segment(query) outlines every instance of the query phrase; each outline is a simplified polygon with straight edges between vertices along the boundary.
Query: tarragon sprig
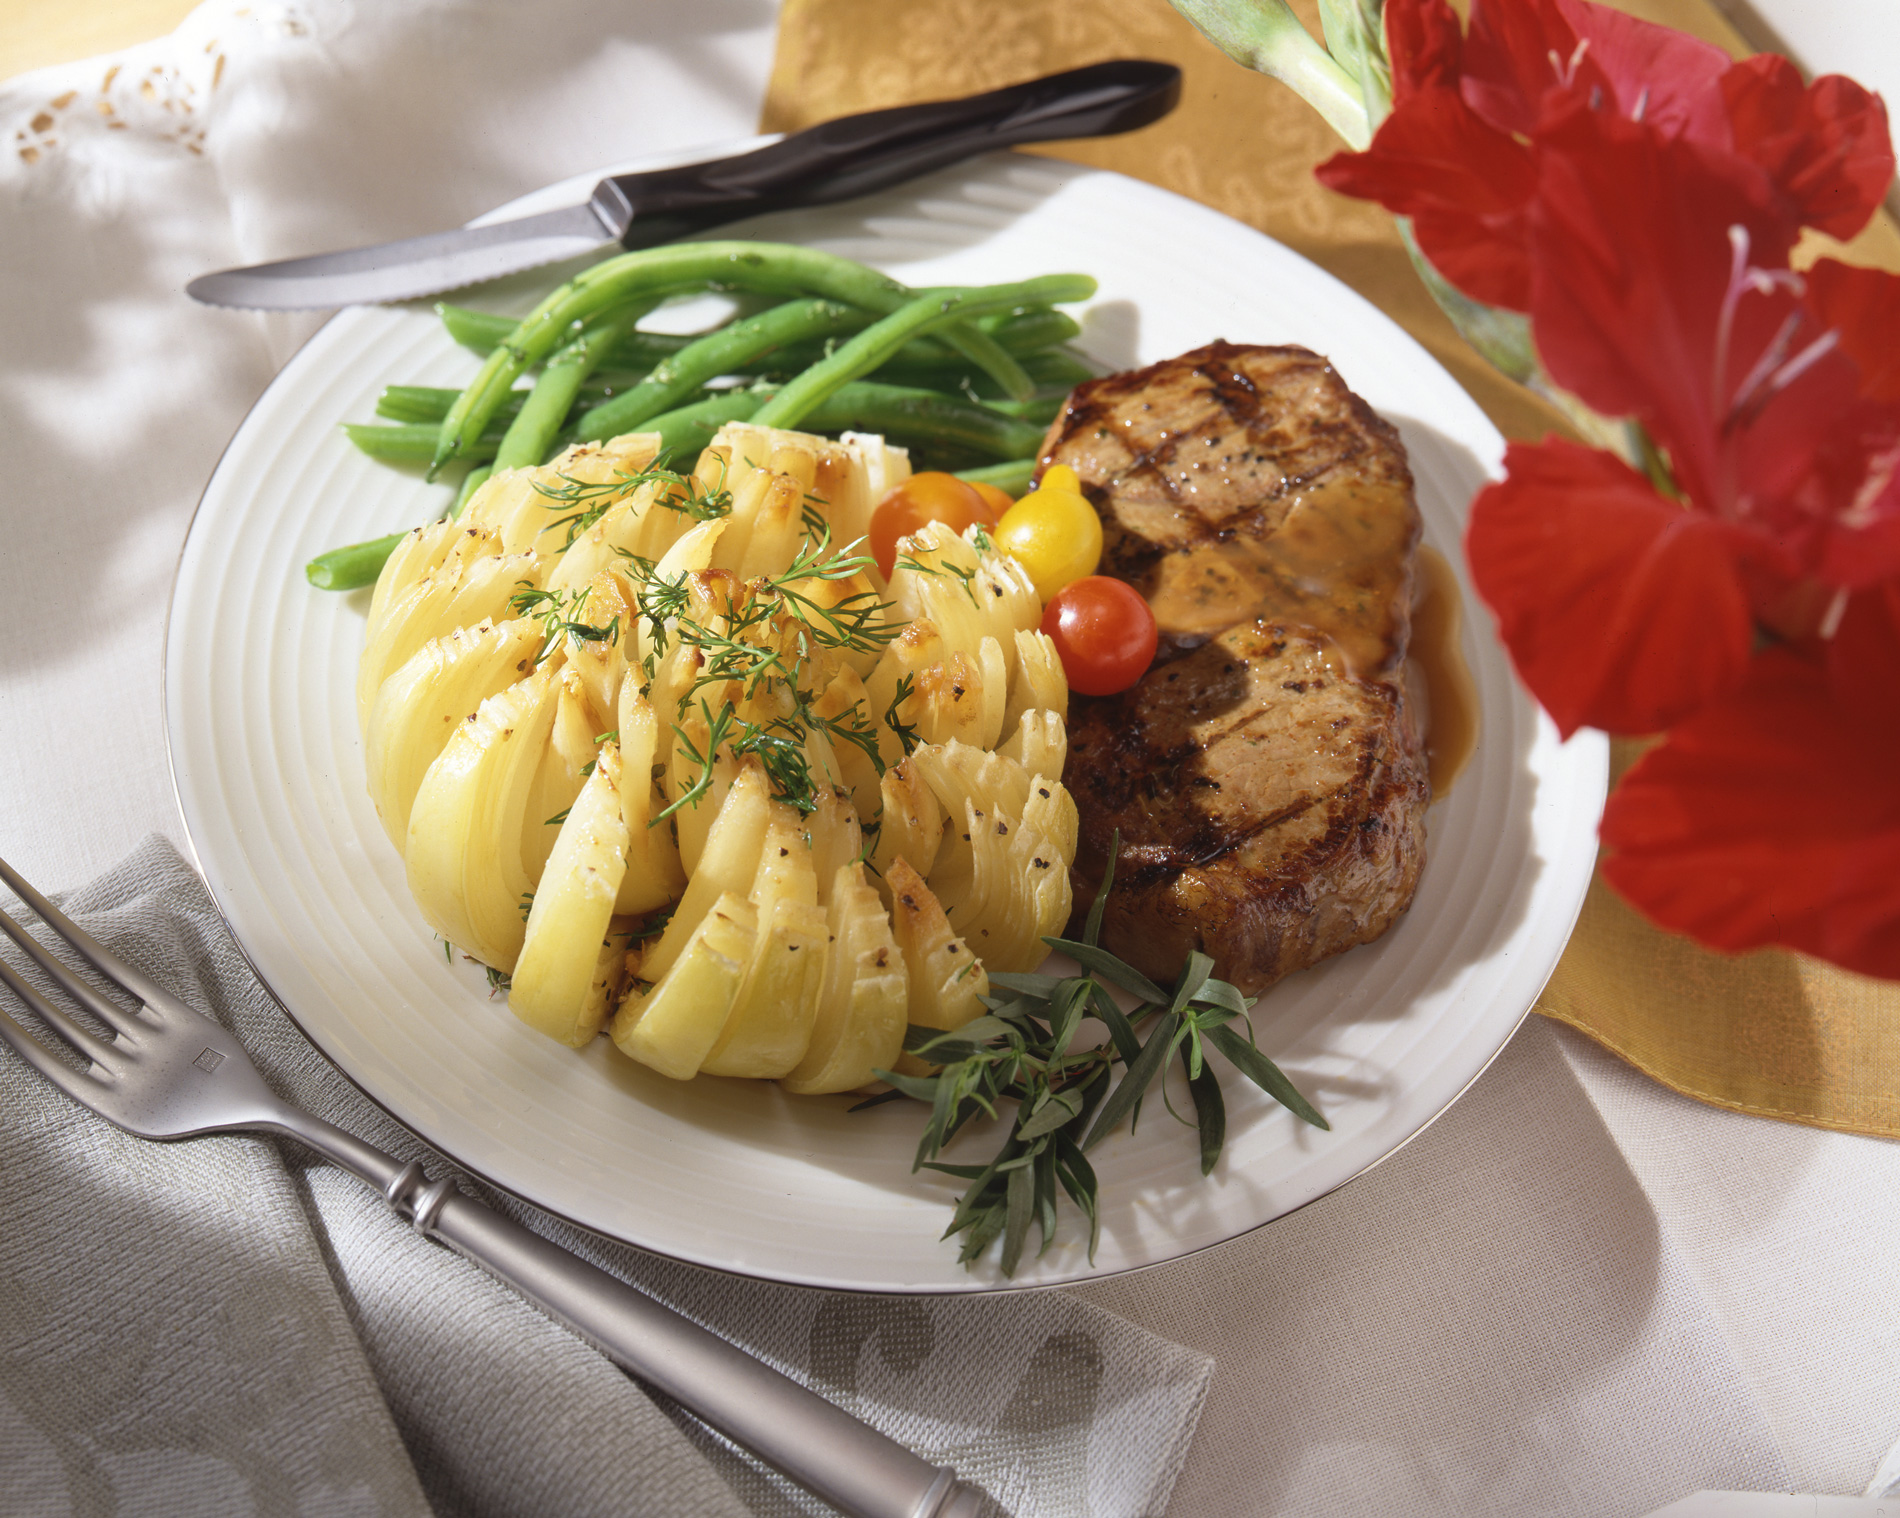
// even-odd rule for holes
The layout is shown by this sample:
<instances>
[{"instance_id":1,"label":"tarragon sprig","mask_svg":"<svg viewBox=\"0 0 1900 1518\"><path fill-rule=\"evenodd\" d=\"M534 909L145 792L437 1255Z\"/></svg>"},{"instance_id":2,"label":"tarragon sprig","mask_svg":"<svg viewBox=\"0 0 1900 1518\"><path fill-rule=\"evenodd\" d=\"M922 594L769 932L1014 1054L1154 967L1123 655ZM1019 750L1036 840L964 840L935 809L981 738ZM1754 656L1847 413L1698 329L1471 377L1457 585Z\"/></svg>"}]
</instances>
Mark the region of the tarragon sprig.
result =
<instances>
[{"instance_id":1,"label":"tarragon sprig","mask_svg":"<svg viewBox=\"0 0 1900 1518\"><path fill-rule=\"evenodd\" d=\"M1049 937L1043 941L1081 964L1081 975L992 974L988 1014L949 1032L911 1026L904 1048L941 1068L928 1078L878 1071L898 1092L931 1105L913 1167L933 1169L968 1181L943 1237L962 1235L959 1260L969 1265L1001 1238L1001 1271L1014 1275L1034 1222L1045 1253L1055 1239L1059 1196L1065 1193L1089 1220L1091 1263L1100 1237L1099 1181L1086 1155L1125 1122L1134 1129L1142 1101L1176 1059L1182 1062L1196 1114L1201 1175L1212 1173L1225 1143L1225 1101L1209 1051L1217 1052L1299 1118L1323 1130L1330 1124L1256 1045L1247 1016L1254 1000L1212 974L1213 960L1194 951L1169 991L1099 945L1100 924L1114 873L1115 848L1080 941ZM980 1117L1008 1125L1002 1145L986 1165L948 1164L936 1158L960 1129ZM1076 1034L1088 1017L1106 1025L1106 1041L1075 1047ZM1107 988L1113 984L1141 999L1124 1013Z\"/></svg>"}]
</instances>

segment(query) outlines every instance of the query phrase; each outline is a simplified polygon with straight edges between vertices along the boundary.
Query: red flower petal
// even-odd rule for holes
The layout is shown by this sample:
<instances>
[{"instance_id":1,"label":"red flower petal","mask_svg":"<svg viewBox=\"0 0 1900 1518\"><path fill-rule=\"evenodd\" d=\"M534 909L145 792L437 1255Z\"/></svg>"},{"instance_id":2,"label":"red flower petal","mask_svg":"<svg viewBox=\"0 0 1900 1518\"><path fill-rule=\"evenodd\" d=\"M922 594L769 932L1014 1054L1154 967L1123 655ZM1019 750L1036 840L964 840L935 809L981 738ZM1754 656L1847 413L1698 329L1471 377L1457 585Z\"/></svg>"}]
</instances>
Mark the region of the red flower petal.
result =
<instances>
[{"instance_id":1,"label":"red flower petal","mask_svg":"<svg viewBox=\"0 0 1900 1518\"><path fill-rule=\"evenodd\" d=\"M1750 263L1759 268L1782 268L1798 231L1761 170L1745 160L1575 104L1545 120L1535 141L1538 195L1532 209L1532 321L1540 355L1553 378L1605 416L1636 415L1668 451L1678 479L1698 505L1718 511L1736 489L1722 458L1727 405L1758 354L1769 345L1796 298L1790 291L1746 295L1734 309L1722 375L1716 374L1725 293L1730 287L1732 226L1748 236Z\"/></svg>"},{"instance_id":2,"label":"red flower petal","mask_svg":"<svg viewBox=\"0 0 1900 1518\"><path fill-rule=\"evenodd\" d=\"M1717 131L1726 146L1726 132L1712 88L1730 63L1724 51L1689 36L1583 0L1474 0L1465 52L1465 96L1488 124L1525 136L1536 128L1547 93L1565 90L1586 99L1600 90L1603 105L1620 116L1638 116L1671 136L1690 127Z\"/></svg>"},{"instance_id":3,"label":"red flower petal","mask_svg":"<svg viewBox=\"0 0 1900 1518\"><path fill-rule=\"evenodd\" d=\"M1444 0L1387 0L1383 15L1395 103L1402 103L1412 92L1431 86L1456 87L1462 71L1463 37L1458 17Z\"/></svg>"},{"instance_id":4,"label":"red flower petal","mask_svg":"<svg viewBox=\"0 0 1900 1518\"><path fill-rule=\"evenodd\" d=\"M1434 86L1413 91L1383 122L1367 152L1338 154L1316 168L1316 178L1336 192L1376 201L1395 214L1412 217L1418 245L1439 272L1475 300L1519 310L1528 309L1531 290L1526 213L1535 185L1530 152L1522 143L1483 124L1454 89Z\"/></svg>"},{"instance_id":5,"label":"red flower petal","mask_svg":"<svg viewBox=\"0 0 1900 1518\"><path fill-rule=\"evenodd\" d=\"M1837 700L1819 666L1781 649L1759 655L1743 688L1688 718L1628 772L1609 801L1602 827L1605 881L1653 922L1727 952L1779 945L1816 955L1860 973L1900 978L1900 772L1892 759L1900 740L1900 707L1866 698ZM1900 663L1899 640L1886 649L1889 664Z\"/></svg>"},{"instance_id":6,"label":"red flower petal","mask_svg":"<svg viewBox=\"0 0 1900 1518\"><path fill-rule=\"evenodd\" d=\"M1806 273L1810 300L1824 326L1837 331L1842 349L1852 358L1860 371L1862 393L1875 400L1900 403L1900 276L1825 259L1817 261Z\"/></svg>"},{"instance_id":7,"label":"red flower petal","mask_svg":"<svg viewBox=\"0 0 1900 1518\"><path fill-rule=\"evenodd\" d=\"M1894 176L1895 160L1881 98L1841 75L1826 76L1805 88L1795 67L1781 56L1764 54L1738 62L1723 77L1721 86L1735 150L1761 165L1794 206L1801 221L1839 238L1850 238L1868 222Z\"/></svg>"},{"instance_id":8,"label":"red flower petal","mask_svg":"<svg viewBox=\"0 0 1900 1518\"><path fill-rule=\"evenodd\" d=\"M1880 721L1880 714L1900 714L1900 580L1890 580L1849 597L1835 634L1824 647L1827 675L1835 700L1845 708L1864 707L1873 720Z\"/></svg>"},{"instance_id":9,"label":"red flower petal","mask_svg":"<svg viewBox=\"0 0 1900 1518\"><path fill-rule=\"evenodd\" d=\"M1512 444L1507 453L1505 482L1487 487L1474 501L1466 547L1477 589L1495 613L1519 674L1566 736L1585 724L1623 733L1649 733L1666 727L1740 681L1747 666L1753 627L1738 569L1735 529L1660 497L1644 478L1611 455L1556 439L1537 445Z\"/></svg>"}]
</instances>

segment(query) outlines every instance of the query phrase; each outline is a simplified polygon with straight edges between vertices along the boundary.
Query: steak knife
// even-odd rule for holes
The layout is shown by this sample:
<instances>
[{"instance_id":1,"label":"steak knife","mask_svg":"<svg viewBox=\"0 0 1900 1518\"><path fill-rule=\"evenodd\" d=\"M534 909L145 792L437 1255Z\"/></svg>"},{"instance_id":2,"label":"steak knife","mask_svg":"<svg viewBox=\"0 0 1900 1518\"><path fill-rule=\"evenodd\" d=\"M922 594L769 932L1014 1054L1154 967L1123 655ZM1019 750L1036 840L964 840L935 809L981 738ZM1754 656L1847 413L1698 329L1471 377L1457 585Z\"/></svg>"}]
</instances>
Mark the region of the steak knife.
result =
<instances>
[{"instance_id":1,"label":"steak knife","mask_svg":"<svg viewBox=\"0 0 1900 1518\"><path fill-rule=\"evenodd\" d=\"M842 201L889 187L986 151L1027 142L1116 134L1147 125L1168 113L1180 99L1180 70L1166 62L1128 59L1099 63L974 96L846 116L811 127L744 155L603 179L584 204L501 222L356 249L214 272L192 280L186 291L202 303L261 309L313 309L405 299L435 293L615 246L640 249L761 212Z\"/></svg>"}]
</instances>

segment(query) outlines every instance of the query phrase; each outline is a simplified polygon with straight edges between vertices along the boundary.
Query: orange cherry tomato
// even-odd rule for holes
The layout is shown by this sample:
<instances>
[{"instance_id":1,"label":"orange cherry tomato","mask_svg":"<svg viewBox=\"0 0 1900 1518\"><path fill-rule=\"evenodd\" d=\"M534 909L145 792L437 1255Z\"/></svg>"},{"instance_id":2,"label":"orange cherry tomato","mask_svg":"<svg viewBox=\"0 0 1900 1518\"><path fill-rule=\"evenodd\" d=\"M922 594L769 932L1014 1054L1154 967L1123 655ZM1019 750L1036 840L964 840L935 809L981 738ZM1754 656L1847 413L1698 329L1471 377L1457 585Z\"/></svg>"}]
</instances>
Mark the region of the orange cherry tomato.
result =
<instances>
[{"instance_id":1,"label":"orange cherry tomato","mask_svg":"<svg viewBox=\"0 0 1900 1518\"><path fill-rule=\"evenodd\" d=\"M959 534L975 523L993 529L1000 516L978 488L948 473L925 472L910 476L887 493L873 512L869 528L870 552L887 581L893 572L899 539L934 521L943 522Z\"/></svg>"},{"instance_id":2,"label":"orange cherry tomato","mask_svg":"<svg viewBox=\"0 0 1900 1518\"><path fill-rule=\"evenodd\" d=\"M978 481L968 481L967 483L980 494L989 505L998 520L1012 508L1014 499L1005 491L996 485Z\"/></svg>"},{"instance_id":3,"label":"orange cherry tomato","mask_svg":"<svg viewBox=\"0 0 1900 1518\"><path fill-rule=\"evenodd\" d=\"M1056 593L1045 609L1040 630L1054 641L1071 690L1093 696L1115 694L1135 684L1150 667L1159 638L1153 613L1144 598L1127 583L1105 576L1094 575L1075 580Z\"/></svg>"}]
</instances>

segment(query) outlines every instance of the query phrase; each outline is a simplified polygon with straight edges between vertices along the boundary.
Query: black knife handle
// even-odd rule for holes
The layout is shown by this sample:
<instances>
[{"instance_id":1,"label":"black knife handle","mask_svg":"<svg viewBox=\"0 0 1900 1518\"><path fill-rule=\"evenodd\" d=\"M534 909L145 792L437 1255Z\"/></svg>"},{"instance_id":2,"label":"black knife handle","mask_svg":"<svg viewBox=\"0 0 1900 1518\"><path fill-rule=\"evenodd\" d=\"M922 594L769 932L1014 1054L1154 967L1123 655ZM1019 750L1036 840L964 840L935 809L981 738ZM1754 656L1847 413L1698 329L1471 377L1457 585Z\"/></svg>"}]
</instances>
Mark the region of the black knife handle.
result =
<instances>
[{"instance_id":1,"label":"black knife handle","mask_svg":"<svg viewBox=\"0 0 1900 1518\"><path fill-rule=\"evenodd\" d=\"M1142 127L1166 115L1179 100L1182 79L1178 67L1155 61L1129 59L1104 62L960 99L931 102L842 117L798 132L770 146L733 158L604 180L594 193L594 206L610 226L621 226L620 242L629 248L647 247L738 218L772 210L837 202L881 190L986 151L1026 142L1116 134Z\"/></svg>"}]
</instances>

